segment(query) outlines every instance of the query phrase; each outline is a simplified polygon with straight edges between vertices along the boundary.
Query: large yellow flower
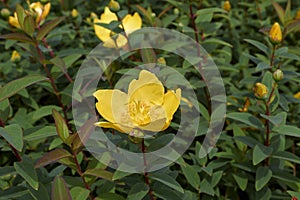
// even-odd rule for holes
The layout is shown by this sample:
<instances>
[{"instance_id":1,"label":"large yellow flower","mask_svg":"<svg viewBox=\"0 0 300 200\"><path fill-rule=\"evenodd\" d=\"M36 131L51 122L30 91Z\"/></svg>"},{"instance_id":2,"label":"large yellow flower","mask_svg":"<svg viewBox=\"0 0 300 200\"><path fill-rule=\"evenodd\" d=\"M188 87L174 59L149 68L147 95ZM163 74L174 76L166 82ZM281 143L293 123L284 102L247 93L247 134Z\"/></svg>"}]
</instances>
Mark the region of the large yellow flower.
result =
<instances>
[{"instance_id":1,"label":"large yellow flower","mask_svg":"<svg viewBox=\"0 0 300 200\"><path fill-rule=\"evenodd\" d=\"M40 2L30 3L30 9L34 12L33 14L35 15L36 23L37 25L42 23L49 13L50 11L51 5L52 4L48 3L44 5L43 6ZM16 12L14 12L14 16L10 16L8 21L10 25L11 25L19 29L21 29L21 27L19 23L18 17ZM26 14L31 14L30 12L26 11L25 10Z\"/></svg>"},{"instance_id":2,"label":"large yellow flower","mask_svg":"<svg viewBox=\"0 0 300 200\"><path fill-rule=\"evenodd\" d=\"M165 93L164 87L162 84L154 74L146 70L142 70L139 75L139 78L131 81L128 90L128 94L116 89L115 90L107 89L100 89L93 94L97 99L96 107L98 111L107 122L99 122L95 124L104 128L112 128L124 133L131 133L135 130L144 130L156 132L164 130L169 127L169 126L174 114L179 107L181 96L181 92L180 88L175 91L170 90Z\"/></svg>"},{"instance_id":3,"label":"large yellow flower","mask_svg":"<svg viewBox=\"0 0 300 200\"><path fill-rule=\"evenodd\" d=\"M118 21L118 18L116 14L110 11L109 7L105 7L104 12L101 16L100 19L96 18L94 20L94 28L96 36L104 43L103 46L110 48L120 48L126 45L127 41L126 37L120 34L118 36L115 42L111 37L114 33L110 30L97 24L98 23L109 24L113 21ZM121 29L122 27L127 35L141 28L142 24L142 21L140 16L137 12L132 15L128 14L122 19L122 24Z\"/></svg>"}]
</instances>

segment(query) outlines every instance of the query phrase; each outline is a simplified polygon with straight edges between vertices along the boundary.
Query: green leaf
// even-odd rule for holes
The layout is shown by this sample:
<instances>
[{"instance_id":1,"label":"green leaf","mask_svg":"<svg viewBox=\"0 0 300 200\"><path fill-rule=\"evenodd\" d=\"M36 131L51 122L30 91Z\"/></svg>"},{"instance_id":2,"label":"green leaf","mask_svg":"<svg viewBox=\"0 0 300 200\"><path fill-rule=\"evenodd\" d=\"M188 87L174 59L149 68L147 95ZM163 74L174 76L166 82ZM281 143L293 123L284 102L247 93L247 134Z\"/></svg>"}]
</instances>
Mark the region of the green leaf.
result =
<instances>
[{"instance_id":1,"label":"green leaf","mask_svg":"<svg viewBox=\"0 0 300 200\"><path fill-rule=\"evenodd\" d=\"M258 63L256 68L255 69L256 72L265 70L266 69L270 69L270 64L269 64L265 62L261 62L259 63Z\"/></svg>"},{"instance_id":2,"label":"green leaf","mask_svg":"<svg viewBox=\"0 0 300 200\"><path fill-rule=\"evenodd\" d=\"M24 178L24 179L33 189L38 190L39 184L37 174L34 168L33 161L29 158L27 157L23 157L23 160L20 162L16 162L14 163L14 167L17 172L20 176Z\"/></svg>"},{"instance_id":3,"label":"green leaf","mask_svg":"<svg viewBox=\"0 0 300 200\"><path fill-rule=\"evenodd\" d=\"M26 16L26 14L24 8L19 4L17 4L16 7L16 12L18 20L19 23L22 29L24 28L24 20Z\"/></svg>"},{"instance_id":4,"label":"green leaf","mask_svg":"<svg viewBox=\"0 0 300 200\"><path fill-rule=\"evenodd\" d=\"M34 122L44 117L52 114L52 110L54 109L60 111L61 109L62 108L54 105L46 105L48 106L43 106L36 110L31 113L33 122Z\"/></svg>"},{"instance_id":5,"label":"green leaf","mask_svg":"<svg viewBox=\"0 0 300 200\"><path fill-rule=\"evenodd\" d=\"M288 189L287 193L291 195L291 197L296 197L296 198L300 199L300 193L299 192L289 191Z\"/></svg>"},{"instance_id":6,"label":"green leaf","mask_svg":"<svg viewBox=\"0 0 300 200\"><path fill-rule=\"evenodd\" d=\"M94 199L95 200L124 200L126 199L118 194L112 193L103 193L100 195L101 196Z\"/></svg>"},{"instance_id":7,"label":"green leaf","mask_svg":"<svg viewBox=\"0 0 300 200\"><path fill-rule=\"evenodd\" d=\"M70 191L70 195L71 193L72 200L86 200L89 196L89 192L90 194L89 190L88 190L85 188L77 186L73 187Z\"/></svg>"},{"instance_id":8,"label":"green leaf","mask_svg":"<svg viewBox=\"0 0 300 200\"><path fill-rule=\"evenodd\" d=\"M259 191L268 183L272 176L272 172L269 168L265 167L262 167L262 166L258 168L256 172L256 176L255 187L256 191Z\"/></svg>"},{"instance_id":9,"label":"green leaf","mask_svg":"<svg viewBox=\"0 0 300 200\"><path fill-rule=\"evenodd\" d=\"M264 129L264 125L262 123L258 118L254 116L249 113L233 112L227 114L227 118L234 119L234 120L242 122L246 124L255 128L263 130Z\"/></svg>"},{"instance_id":10,"label":"green leaf","mask_svg":"<svg viewBox=\"0 0 300 200\"><path fill-rule=\"evenodd\" d=\"M272 3L274 7L281 22L283 25L285 22L285 12L283 8L276 2L272 1Z\"/></svg>"},{"instance_id":11,"label":"green leaf","mask_svg":"<svg viewBox=\"0 0 300 200\"><path fill-rule=\"evenodd\" d=\"M37 35L36 38L38 41L41 40L53 29L61 22L66 18L64 17L60 17L58 18L57 18L43 25L41 29L39 30Z\"/></svg>"},{"instance_id":12,"label":"green leaf","mask_svg":"<svg viewBox=\"0 0 300 200\"><path fill-rule=\"evenodd\" d=\"M166 174L158 173L153 173L152 175L151 173L149 177L154 180L158 181L164 184L177 191L181 193L184 193L184 191L180 185L175 179L170 176Z\"/></svg>"},{"instance_id":13,"label":"green leaf","mask_svg":"<svg viewBox=\"0 0 300 200\"><path fill-rule=\"evenodd\" d=\"M233 125L233 135L236 136L245 136L245 133L243 131L238 125L234 124ZM243 151L246 150L247 146L241 142L239 140L235 139L236 144L239 150Z\"/></svg>"},{"instance_id":14,"label":"green leaf","mask_svg":"<svg viewBox=\"0 0 300 200\"><path fill-rule=\"evenodd\" d=\"M277 126L285 124L287 116L287 113L285 112L281 112L276 115L274 116L269 116L262 114L260 114L262 117L268 120L273 124L276 126Z\"/></svg>"},{"instance_id":15,"label":"green leaf","mask_svg":"<svg viewBox=\"0 0 300 200\"><path fill-rule=\"evenodd\" d=\"M267 55L270 53L270 48L265 45L262 43L255 40L247 39L245 39L243 40L251 44L256 47L262 51Z\"/></svg>"},{"instance_id":16,"label":"green leaf","mask_svg":"<svg viewBox=\"0 0 300 200\"><path fill-rule=\"evenodd\" d=\"M247 189L248 178L244 176L243 176L240 174L233 174L233 177L236 182L241 190L244 191L245 191L246 187Z\"/></svg>"},{"instance_id":17,"label":"green leaf","mask_svg":"<svg viewBox=\"0 0 300 200\"><path fill-rule=\"evenodd\" d=\"M8 189L4 190L0 190L0 200L5 200L20 199L25 196L25 195L29 193L28 188L27 188L23 186L16 186L12 187Z\"/></svg>"},{"instance_id":18,"label":"green leaf","mask_svg":"<svg viewBox=\"0 0 300 200\"><path fill-rule=\"evenodd\" d=\"M32 76L27 76L10 82L5 85L4 87L0 88L0 101L2 101L14 95L23 89L38 82L48 80L48 78L38 75L30 75Z\"/></svg>"},{"instance_id":19,"label":"green leaf","mask_svg":"<svg viewBox=\"0 0 300 200\"><path fill-rule=\"evenodd\" d=\"M253 151L253 155L252 159L253 165L257 165L258 164L266 158L270 156L273 150L271 147L267 147L261 144L257 144L254 148Z\"/></svg>"},{"instance_id":20,"label":"green leaf","mask_svg":"<svg viewBox=\"0 0 300 200\"><path fill-rule=\"evenodd\" d=\"M37 168L45 166L49 164L57 161L63 158L69 157L73 157L72 156L67 150L63 149L55 149L55 150L48 152L41 157L36 163L34 167Z\"/></svg>"},{"instance_id":21,"label":"green leaf","mask_svg":"<svg viewBox=\"0 0 300 200\"><path fill-rule=\"evenodd\" d=\"M84 173L84 175L89 175L105 179L111 181L112 181L113 175L113 173L101 168L95 168L93 169L87 169Z\"/></svg>"},{"instance_id":22,"label":"green leaf","mask_svg":"<svg viewBox=\"0 0 300 200\"><path fill-rule=\"evenodd\" d=\"M58 136L60 137L63 142L67 144L68 141L67 140L69 136L69 132L68 127L66 123L64 118L61 116L59 112L54 109L53 108L52 113L53 117L55 121L56 128Z\"/></svg>"},{"instance_id":23,"label":"green leaf","mask_svg":"<svg viewBox=\"0 0 300 200\"><path fill-rule=\"evenodd\" d=\"M185 165L181 165L181 167L182 171L188 182L190 184L197 190L199 190L200 186L200 178L197 172L194 168L194 167L187 164L183 164Z\"/></svg>"},{"instance_id":24,"label":"green leaf","mask_svg":"<svg viewBox=\"0 0 300 200\"><path fill-rule=\"evenodd\" d=\"M25 130L24 135L24 140L29 141L29 142L32 141L41 139L57 135L56 128L52 126L45 126L43 127L36 127L28 129ZM26 132L30 132L30 134L26 134Z\"/></svg>"},{"instance_id":25,"label":"green leaf","mask_svg":"<svg viewBox=\"0 0 300 200\"><path fill-rule=\"evenodd\" d=\"M20 152L22 151L23 145L23 134L22 130L20 126L16 124L12 124L12 125L7 126L4 128L0 127L0 135L11 145L17 150Z\"/></svg>"},{"instance_id":26,"label":"green leaf","mask_svg":"<svg viewBox=\"0 0 300 200\"><path fill-rule=\"evenodd\" d=\"M33 198L38 200L41 199L46 200L50 200L50 198L46 187L41 182L40 181L38 190L35 190L31 188L28 189L30 189L30 193Z\"/></svg>"},{"instance_id":27,"label":"green leaf","mask_svg":"<svg viewBox=\"0 0 300 200\"><path fill-rule=\"evenodd\" d=\"M273 131L283 135L291 136L296 137L300 137L300 128L296 127L297 126L287 125L283 125L281 126L275 127L271 130Z\"/></svg>"},{"instance_id":28,"label":"green leaf","mask_svg":"<svg viewBox=\"0 0 300 200\"><path fill-rule=\"evenodd\" d=\"M276 152L273 156L272 154L272 158L276 158L280 159L285 160L299 164L300 164L300 158L292 153L285 151L278 151L280 152Z\"/></svg>"},{"instance_id":29,"label":"green leaf","mask_svg":"<svg viewBox=\"0 0 300 200\"><path fill-rule=\"evenodd\" d=\"M31 15L27 15L24 19L24 30L28 35L32 37L35 30L35 23L34 19Z\"/></svg>"},{"instance_id":30,"label":"green leaf","mask_svg":"<svg viewBox=\"0 0 300 200\"><path fill-rule=\"evenodd\" d=\"M52 200L72 200L71 195L67 186L63 178L58 176L56 176L52 184L52 188L51 197Z\"/></svg>"},{"instance_id":31,"label":"green leaf","mask_svg":"<svg viewBox=\"0 0 300 200\"><path fill-rule=\"evenodd\" d=\"M214 196L215 194L213 187L211 186L209 182L205 179L204 178L202 182L201 180L200 187L200 189L201 193L205 193L209 195Z\"/></svg>"},{"instance_id":32,"label":"green leaf","mask_svg":"<svg viewBox=\"0 0 300 200\"><path fill-rule=\"evenodd\" d=\"M149 187L144 183L136 183L131 189L128 194L127 199L128 200L142 200L147 194L149 190Z\"/></svg>"},{"instance_id":33,"label":"green leaf","mask_svg":"<svg viewBox=\"0 0 300 200\"><path fill-rule=\"evenodd\" d=\"M297 31L299 31L300 29L300 20L294 20L294 21L290 23L287 25L285 35L287 35L292 32Z\"/></svg>"},{"instance_id":34,"label":"green leaf","mask_svg":"<svg viewBox=\"0 0 300 200\"><path fill-rule=\"evenodd\" d=\"M1 35L0 38L1 39L16 40L22 42L31 43L29 44L34 44L34 41L25 35L26 34L20 33L11 33L9 34Z\"/></svg>"},{"instance_id":35,"label":"green leaf","mask_svg":"<svg viewBox=\"0 0 300 200\"><path fill-rule=\"evenodd\" d=\"M157 61L156 55L153 49L148 48L146 49L142 49L140 50L141 52L141 56L144 64L145 63L151 63L152 65L156 65L155 64ZM149 44L146 45L149 46ZM156 66L151 66L154 67Z\"/></svg>"}]
</instances>

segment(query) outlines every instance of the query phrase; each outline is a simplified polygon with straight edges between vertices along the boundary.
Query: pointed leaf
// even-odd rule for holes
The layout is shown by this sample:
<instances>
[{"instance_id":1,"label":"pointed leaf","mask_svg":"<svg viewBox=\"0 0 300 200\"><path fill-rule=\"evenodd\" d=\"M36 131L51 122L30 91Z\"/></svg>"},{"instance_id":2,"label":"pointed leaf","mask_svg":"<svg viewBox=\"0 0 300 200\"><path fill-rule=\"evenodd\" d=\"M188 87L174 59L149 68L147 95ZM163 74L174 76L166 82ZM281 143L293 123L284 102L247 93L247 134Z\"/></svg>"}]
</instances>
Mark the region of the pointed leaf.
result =
<instances>
[{"instance_id":1,"label":"pointed leaf","mask_svg":"<svg viewBox=\"0 0 300 200\"><path fill-rule=\"evenodd\" d=\"M113 173L100 168L96 168L92 169L89 169L84 172L84 175L90 175L101 178L108 180L110 180L111 182L113 175Z\"/></svg>"},{"instance_id":2,"label":"pointed leaf","mask_svg":"<svg viewBox=\"0 0 300 200\"><path fill-rule=\"evenodd\" d=\"M12 125L7 126L4 128L0 127L0 135L11 145L17 150L20 152L22 151L23 145L23 134L22 130L20 126L16 124L12 124Z\"/></svg>"},{"instance_id":3,"label":"pointed leaf","mask_svg":"<svg viewBox=\"0 0 300 200\"><path fill-rule=\"evenodd\" d=\"M34 41L25 35L26 34L20 33L11 33L9 34L1 35L0 38L1 39L16 40L21 42L25 42L29 43L34 44Z\"/></svg>"},{"instance_id":4,"label":"pointed leaf","mask_svg":"<svg viewBox=\"0 0 300 200\"><path fill-rule=\"evenodd\" d=\"M18 174L25 179L25 180L33 189L38 190L39 184L37 174L34 168L33 163L31 159L27 157L23 157L23 161L21 162L16 162L14 163L14 167Z\"/></svg>"},{"instance_id":5,"label":"pointed leaf","mask_svg":"<svg viewBox=\"0 0 300 200\"><path fill-rule=\"evenodd\" d=\"M149 190L149 187L144 183L136 183L131 189L128 194L127 199L128 200L142 200L147 194Z\"/></svg>"},{"instance_id":6,"label":"pointed leaf","mask_svg":"<svg viewBox=\"0 0 300 200\"><path fill-rule=\"evenodd\" d=\"M247 189L248 178L240 175L241 174L233 174L233 177L241 190L244 191L245 191L246 187Z\"/></svg>"},{"instance_id":7,"label":"pointed leaf","mask_svg":"<svg viewBox=\"0 0 300 200\"><path fill-rule=\"evenodd\" d=\"M273 156L272 154L272 158L276 158L280 159L285 160L299 164L300 164L300 158L292 153L285 151L278 151L280 152L276 152Z\"/></svg>"},{"instance_id":8,"label":"pointed leaf","mask_svg":"<svg viewBox=\"0 0 300 200\"><path fill-rule=\"evenodd\" d=\"M268 183L272 176L272 172L269 168L265 167L259 167L256 172L256 176L255 187L256 191L259 191Z\"/></svg>"},{"instance_id":9,"label":"pointed leaf","mask_svg":"<svg viewBox=\"0 0 300 200\"><path fill-rule=\"evenodd\" d=\"M295 126L288 125L285 125L281 126L275 127L271 130L273 131L283 135L291 136L296 137L300 137L300 128L299 128Z\"/></svg>"},{"instance_id":10,"label":"pointed leaf","mask_svg":"<svg viewBox=\"0 0 300 200\"><path fill-rule=\"evenodd\" d=\"M271 147L267 147L261 144L258 144L254 147L253 152L253 157L252 159L253 165L257 165L258 164L266 158L270 156L273 150Z\"/></svg>"},{"instance_id":11,"label":"pointed leaf","mask_svg":"<svg viewBox=\"0 0 300 200\"><path fill-rule=\"evenodd\" d=\"M238 121L242 122L251 126L258 129L264 129L264 125L262 123L258 118L254 116L249 113L242 113L238 112L235 112L227 114L227 118L230 118L235 120Z\"/></svg>"},{"instance_id":12,"label":"pointed leaf","mask_svg":"<svg viewBox=\"0 0 300 200\"><path fill-rule=\"evenodd\" d=\"M69 132L68 127L66 123L64 118L61 116L59 112L54 109L53 108L52 114L55 121L56 129L59 136L64 143L67 143L67 140L69 136Z\"/></svg>"},{"instance_id":13,"label":"pointed leaf","mask_svg":"<svg viewBox=\"0 0 300 200\"><path fill-rule=\"evenodd\" d=\"M37 168L45 166L51 163L53 163L63 158L68 157L72 157L72 156L67 150L63 149L56 149L47 153L37 161L34 167Z\"/></svg>"},{"instance_id":14,"label":"pointed leaf","mask_svg":"<svg viewBox=\"0 0 300 200\"><path fill-rule=\"evenodd\" d=\"M24 20L26 16L26 14L24 8L19 4L16 5L16 10L18 21L22 29L23 29L24 25Z\"/></svg>"},{"instance_id":15,"label":"pointed leaf","mask_svg":"<svg viewBox=\"0 0 300 200\"><path fill-rule=\"evenodd\" d=\"M89 194L89 190L88 190L85 188L80 187L76 186L74 187L70 190L70 191L72 198L72 200L86 200L88 198Z\"/></svg>"},{"instance_id":16,"label":"pointed leaf","mask_svg":"<svg viewBox=\"0 0 300 200\"><path fill-rule=\"evenodd\" d=\"M51 197L52 200L72 200L71 195L67 186L63 178L56 176L52 184L52 188Z\"/></svg>"},{"instance_id":17,"label":"pointed leaf","mask_svg":"<svg viewBox=\"0 0 300 200\"><path fill-rule=\"evenodd\" d=\"M200 186L200 178L197 172L194 168L194 167L187 164L183 165L181 165L181 167L182 171L188 182L189 183L197 190L199 190Z\"/></svg>"},{"instance_id":18,"label":"pointed leaf","mask_svg":"<svg viewBox=\"0 0 300 200\"><path fill-rule=\"evenodd\" d=\"M158 181L164 184L177 191L181 193L184 193L184 191L180 185L175 179L170 176L166 174L158 173L153 173L155 174L150 174L150 176L149 177L154 180Z\"/></svg>"},{"instance_id":19,"label":"pointed leaf","mask_svg":"<svg viewBox=\"0 0 300 200\"><path fill-rule=\"evenodd\" d=\"M60 17L58 18L57 18L43 25L41 29L39 30L37 35L36 38L37 40L41 40L53 29L61 22L66 18L64 17Z\"/></svg>"},{"instance_id":20,"label":"pointed leaf","mask_svg":"<svg viewBox=\"0 0 300 200\"><path fill-rule=\"evenodd\" d=\"M28 35L32 37L35 30L35 22L32 16L31 15L27 15L24 20L24 30Z\"/></svg>"},{"instance_id":21,"label":"pointed leaf","mask_svg":"<svg viewBox=\"0 0 300 200\"><path fill-rule=\"evenodd\" d=\"M276 2L272 1L272 3L275 9L280 20L283 25L285 21L285 12L283 8Z\"/></svg>"},{"instance_id":22,"label":"pointed leaf","mask_svg":"<svg viewBox=\"0 0 300 200\"><path fill-rule=\"evenodd\" d=\"M17 93L21 90L33 84L41 81L48 80L48 78L38 75L30 75L32 76L27 76L10 82L5 85L4 87L0 88L0 101L4 101L3 100L12 96Z\"/></svg>"},{"instance_id":23,"label":"pointed leaf","mask_svg":"<svg viewBox=\"0 0 300 200\"><path fill-rule=\"evenodd\" d=\"M251 44L256 47L262 51L267 55L270 53L270 48L269 48L264 44L255 40L247 39L245 39L243 40Z\"/></svg>"}]
</instances>

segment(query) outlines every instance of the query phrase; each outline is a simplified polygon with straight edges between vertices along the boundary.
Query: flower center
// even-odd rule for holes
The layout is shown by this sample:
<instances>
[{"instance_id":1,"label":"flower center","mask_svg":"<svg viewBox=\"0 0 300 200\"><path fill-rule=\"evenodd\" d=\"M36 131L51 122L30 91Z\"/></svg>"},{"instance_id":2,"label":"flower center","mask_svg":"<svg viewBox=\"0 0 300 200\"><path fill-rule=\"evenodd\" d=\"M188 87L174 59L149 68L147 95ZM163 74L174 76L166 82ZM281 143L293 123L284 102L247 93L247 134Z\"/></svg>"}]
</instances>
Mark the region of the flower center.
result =
<instances>
[{"instance_id":1,"label":"flower center","mask_svg":"<svg viewBox=\"0 0 300 200\"><path fill-rule=\"evenodd\" d=\"M129 103L128 108L128 112L130 117L133 122L139 125L145 125L150 123L151 121L149 114L150 108L151 107L148 101L138 100L135 99L130 102Z\"/></svg>"}]
</instances>

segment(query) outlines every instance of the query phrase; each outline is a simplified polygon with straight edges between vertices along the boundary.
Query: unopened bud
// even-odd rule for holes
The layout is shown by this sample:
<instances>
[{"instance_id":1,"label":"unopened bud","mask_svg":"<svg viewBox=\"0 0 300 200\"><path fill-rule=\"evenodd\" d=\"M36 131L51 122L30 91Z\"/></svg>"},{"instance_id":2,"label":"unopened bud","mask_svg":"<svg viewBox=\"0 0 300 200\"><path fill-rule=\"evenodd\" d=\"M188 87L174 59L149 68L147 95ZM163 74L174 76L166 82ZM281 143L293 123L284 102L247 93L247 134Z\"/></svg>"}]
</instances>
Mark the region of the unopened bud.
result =
<instances>
[{"instance_id":1,"label":"unopened bud","mask_svg":"<svg viewBox=\"0 0 300 200\"><path fill-rule=\"evenodd\" d=\"M15 50L12 52L11 59L11 61L17 63L15 62L19 62L21 59L21 57L19 53Z\"/></svg>"},{"instance_id":2,"label":"unopened bud","mask_svg":"<svg viewBox=\"0 0 300 200\"><path fill-rule=\"evenodd\" d=\"M273 44L279 44L282 40L282 34L280 25L276 22L275 22L271 29L269 34L270 40Z\"/></svg>"},{"instance_id":3,"label":"unopened bud","mask_svg":"<svg viewBox=\"0 0 300 200\"><path fill-rule=\"evenodd\" d=\"M275 81L279 81L283 79L284 75L282 71L283 70L278 69L273 73L273 77Z\"/></svg>"},{"instance_id":4,"label":"unopened bud","mask_svg":"<svg viewBox=\"0 0 300 200\"><path fill-rule=\"evenodd\" d=\"M266 98L268 94L268 88L266 87L267 86L261 83L256 83L254 87L254 93L256 97L261 98Z\"/></svg>"},{"instance_id":5,"label":"unopened bud","mask_svg":"<svg viewBox=\"0 0 300 200\"><path fill-rule=\"evenodd\" d=\"M76 9L72 9L71 14L71 15L73 18L77 18L78 16L78 11Z\"/></svg>"},{"instance_id":6,"label":"unopened bud","mask_svg":"<svg viewBox=\"0 0 300 200\"><path fill-rule=\"evenodd\" d=\"M108 8L109 6L110 10L115 11L115 12L120 10L120 6L118 2L114 0L111 0L108 5Z\"/></svg>"},{"instance_id":7,"label":"unopened bud","mask_svg":"<svg viewBox=\"0 0 300 200\"><path fill-rule=\"evenodd\" d=\"M5 18L8 18L9 17L11 13L10 12L7 8L3 8L2 10L1 8L1 16Z\"/></svg>"},{"instance_id":8,"label":"unopened bud","mask_svg":"<svg viewBox=\"0 0 300 200\"><path fill-rule=\"evenodd\" d=\"M228 13L231 9L231 5L229 1L225 1L223 5L223 9L227 11Z\"/></svg>"},{"instance_id":9,"label":"unopened bud","mask_svg":"<svg viewBox=\"0 0 300 200\"><path fill-rule=\"evenodd\" d=\"M179 13L179 9L178 8L174 8L173 13L176 15L180 14Z\"/></svg>"}]
</instances>

